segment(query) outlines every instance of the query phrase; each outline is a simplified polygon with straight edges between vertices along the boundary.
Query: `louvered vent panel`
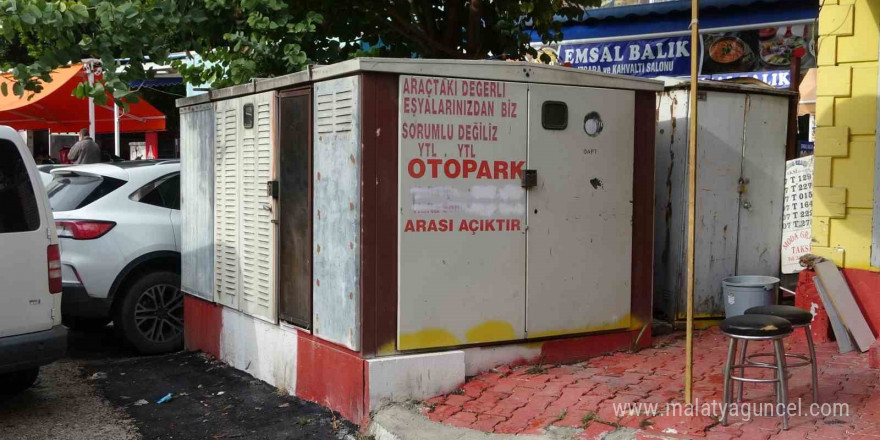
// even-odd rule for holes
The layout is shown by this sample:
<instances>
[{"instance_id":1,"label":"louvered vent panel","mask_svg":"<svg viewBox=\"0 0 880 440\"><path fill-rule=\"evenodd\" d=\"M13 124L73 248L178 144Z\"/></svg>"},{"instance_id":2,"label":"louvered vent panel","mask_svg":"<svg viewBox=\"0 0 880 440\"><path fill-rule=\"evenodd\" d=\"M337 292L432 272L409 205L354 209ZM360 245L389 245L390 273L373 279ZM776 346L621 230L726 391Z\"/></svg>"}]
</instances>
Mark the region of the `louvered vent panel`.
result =
<instances>
[{"instance_id":1,"label":"louvered vent panel","mask_svg":"<svg viewBox=\"0 0 880 440\"><path fill-rule=\"evenodd\" d=\"M272 161L273 157L271 107L272 95L257 95L255 102L255 128L244 131L242 139L242 219L243 227L241 231L242 259L242 284L241 309L244 313L274 321L275 317L273 278L272 270L274 259L274 227L270 208L272 201L266 192L266 183L272 179Z\"/></svg>"}]
</instances>

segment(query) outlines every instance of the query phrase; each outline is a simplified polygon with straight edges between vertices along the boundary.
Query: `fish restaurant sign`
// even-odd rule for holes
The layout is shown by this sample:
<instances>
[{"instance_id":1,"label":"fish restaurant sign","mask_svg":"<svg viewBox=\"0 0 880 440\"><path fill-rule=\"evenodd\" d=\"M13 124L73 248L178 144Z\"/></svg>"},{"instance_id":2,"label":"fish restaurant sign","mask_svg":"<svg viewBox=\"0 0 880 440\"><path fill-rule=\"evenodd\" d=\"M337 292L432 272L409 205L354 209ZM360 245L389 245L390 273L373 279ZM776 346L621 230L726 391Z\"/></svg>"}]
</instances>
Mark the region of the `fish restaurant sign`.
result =
<instances>
[{"instance_id":1,"label":"fish restaurant sign","mask_svg":"<svg viewBox=\"0 0 880 440\"><path fill-rule=\"evenodd\" d=\"M689 74L690 67L691 47L690 36L676 37L577 44L562 44L559 50L559 64L569 63L575 68L606 73L645 77L668 76L684 76Z\"/></svg>"}]
</instances>

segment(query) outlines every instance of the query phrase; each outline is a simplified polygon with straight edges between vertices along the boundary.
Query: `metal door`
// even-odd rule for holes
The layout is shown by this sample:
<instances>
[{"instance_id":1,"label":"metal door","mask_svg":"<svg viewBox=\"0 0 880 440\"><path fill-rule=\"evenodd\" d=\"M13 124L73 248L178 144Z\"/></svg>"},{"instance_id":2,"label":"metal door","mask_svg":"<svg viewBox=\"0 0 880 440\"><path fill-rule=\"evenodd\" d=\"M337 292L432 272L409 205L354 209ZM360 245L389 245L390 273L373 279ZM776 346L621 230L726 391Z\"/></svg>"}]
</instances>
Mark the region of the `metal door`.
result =
<instances>
[{"instance_id":1,"label":"metal door","mask_svg":"<svg viewBox=\"0 0 880 440\"><path fill-rule=\"evenodd\" d=\"M723 316L724 308L721 292L721 280L736 273L739 197L738 191L742 160L742 144L745 104L744 95L718 92L707 92L698 103L699 116L696 201L695 276L694 296L696 317L706 317ZM681 320L686 312L685 295L681 295L678 315Z\"/></svg>"},{"instance_id":2,"label":"metal door","mask_svg":"<svg viewBox=\"0 0 880 440\"><path fill-rule=\"evenodd\" d=\"M238 231L239 227L239 173L238 130L239 120L235 101L220 101L215 104L215 142L214 159L215 178L214 185L215 202L214 221L214 256L215 300L221 304L237 309L239 302L239 284L240 280Z\"/></svg>"},{"instance_id":3,"label":"metal door","mask_svg":"<svg viewBox=\"0 0 880 440\"><path fill-rule=\"evenodd\" d=\"M739 215L739 240L736 270L737 275L761 275L778 276L780 271L781 222L783 209L785 162L786 132L777 128L786 126L787 114L787 101L777 96L761 95L747 95L747 107L743 135L742 179L743 183Z\"/></svg>"},{"instance_id":4,"label":"metal door","mask_svg":"<svg viewBox=\"0 0 880 440\"><path fill-rule=\"evenodd\" d=\"M280 190L278 219L279 225L279 268L278 272L279 292L279 316L285 320L306 328L310 328L312 315L311 306L311 205L310 170L311 166L310 131L311 117L310 88L282 93L279 99L279 149L278 153L279 173L278 177Z\"/></svg>"},{"instance_id":5,"label":"metal door","mask_svg":"<svg viewBox=\"0 0 880 440\"><path fill-rule=\"evenodd\" d=\"M274 103L274 92L268 92L241 99L239 110L242 114L242 129L240 133L240 197L241 227L239 231L241 255L241 294L239 306L242 312L271 322L276 322L276 304L274 267L275 255L275 226L273 222L273 200L267 192L267 183L273 179L273 165L274 153L272 107Z\"/></svg>"},{"instance_id":6,"label":"metal door","mask_svg":"<svg viewBox=\"0 0 880 440\"><path fill-rule=\"evenodd\" d=\"M489 81L407 76L400 76L400 104L399 267L398 349L406 350L523 339L525 335L525 251L524 232L526 193L520 185L520 172L526 161L528 136L527 109L528 89L526 84ZM450 111L441 114L420 103L449 104ZM476 114L455 111L455 103L476 106ZM489 90L493 96L475 96L472 87ZM443 95L438 98L430 87L442 85Z\"/></svg>"},{"instance_id":7,"label":"metal door","mask_svg":"<svg viewBox=\"0 0 880 440\"><path fill-rule=\"evenodd\" d=\"M537 171L537 185L528 190L527 223L527 261L526 328L528 338L623 328L630 326L634 125L634 91L539 85L529 85L529 132L528 169Z\"/></svg>"}]
</instances>

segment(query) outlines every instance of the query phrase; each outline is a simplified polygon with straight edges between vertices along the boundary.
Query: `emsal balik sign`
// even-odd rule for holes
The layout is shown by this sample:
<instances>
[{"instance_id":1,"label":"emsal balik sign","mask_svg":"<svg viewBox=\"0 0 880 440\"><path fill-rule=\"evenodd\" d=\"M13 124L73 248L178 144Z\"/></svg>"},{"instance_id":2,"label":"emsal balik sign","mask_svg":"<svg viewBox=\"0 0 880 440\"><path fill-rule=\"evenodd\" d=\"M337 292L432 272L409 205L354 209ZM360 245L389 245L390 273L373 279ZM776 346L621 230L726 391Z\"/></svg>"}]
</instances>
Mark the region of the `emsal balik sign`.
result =
<instances>
[{"instance_id":1,"label":"emsal balik sign","mask_svg":"<svg viewBox=\"0 0 880 440\"><path fill-rule=\"evenodd\" d=\"M687 75L690 67L691 43L688 36L624 41L601 42L578 44L563 44L559 51L560 63L569 63L575 68L606 73L648 77L665 76L680 76Z\"/></svg>"}]
</instances>

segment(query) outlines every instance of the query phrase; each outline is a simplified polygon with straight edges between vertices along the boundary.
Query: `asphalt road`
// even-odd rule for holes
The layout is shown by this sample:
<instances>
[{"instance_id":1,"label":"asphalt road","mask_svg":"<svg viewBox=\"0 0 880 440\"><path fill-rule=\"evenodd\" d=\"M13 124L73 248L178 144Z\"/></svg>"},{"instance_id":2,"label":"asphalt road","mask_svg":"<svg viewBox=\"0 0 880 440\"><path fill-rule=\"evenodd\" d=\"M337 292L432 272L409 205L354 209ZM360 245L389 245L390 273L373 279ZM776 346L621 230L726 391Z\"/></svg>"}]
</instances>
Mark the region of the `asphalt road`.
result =
<instances>
[{"instance_id":1,"label":"asphalt road","mask_svg":"<svg viewBox=\"0 0 880 440\"><path fill-rule=\"evenodd\" d=\"M359 439L356 428L321 406L282 394L267 384L197 353L177 353L169 355L142 357L130 350L109 327L101 331L88 333L71 332L68 358L43 368L37 383L33 388L14 396L0 397L0 439L41 440L142 440L260 439L275 440L300 439ZM162 404L155 403L169 392L172 399Z\"/></svg>"}]
</instances>

